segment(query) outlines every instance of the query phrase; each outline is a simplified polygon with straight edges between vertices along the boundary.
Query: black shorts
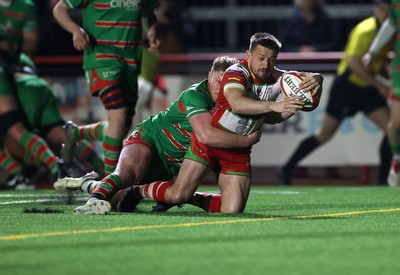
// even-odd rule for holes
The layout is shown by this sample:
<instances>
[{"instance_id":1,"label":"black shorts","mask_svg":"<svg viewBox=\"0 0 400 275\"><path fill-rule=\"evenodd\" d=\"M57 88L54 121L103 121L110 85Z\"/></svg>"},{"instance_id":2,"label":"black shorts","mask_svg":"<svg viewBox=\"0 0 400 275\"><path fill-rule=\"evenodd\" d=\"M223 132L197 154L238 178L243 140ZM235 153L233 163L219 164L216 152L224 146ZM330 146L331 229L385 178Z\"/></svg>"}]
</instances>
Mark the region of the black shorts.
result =
<instances>
[{"instance_id":1,"label":"black shorts","mask_svg":"<svg viewBox=\"0 0 400 275\"><path fill-rule=\"evenodd\" d=\"M355 85L348 81L347 78L341 76L337 76L334 81L331 87L326 111L328 114L339 120L353 116L359 111L361 111L367 115L376 110L387 106L387 100L381 95L377 89L370 87L363 88Z\"/></svg>"}]
</instances>

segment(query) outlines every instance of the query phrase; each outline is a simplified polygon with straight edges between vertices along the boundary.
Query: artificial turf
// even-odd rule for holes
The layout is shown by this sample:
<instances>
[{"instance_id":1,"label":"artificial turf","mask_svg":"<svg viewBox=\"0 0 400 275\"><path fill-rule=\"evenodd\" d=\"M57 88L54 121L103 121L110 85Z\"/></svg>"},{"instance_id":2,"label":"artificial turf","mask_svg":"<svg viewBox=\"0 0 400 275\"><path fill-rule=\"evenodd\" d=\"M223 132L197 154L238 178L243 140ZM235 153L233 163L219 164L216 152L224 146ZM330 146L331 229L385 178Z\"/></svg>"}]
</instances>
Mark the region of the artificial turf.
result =
<instances>
[{"instance_id":1,"label":"artificial turf","mask_svg":"<svg viewBox=\"0 0 400 275\"><path fill-rule=\"evenodd\" d=\"M288 187L254 186L251 192L245 212L237 215L210 214L187 204L181 208L174 208L165 213L150 213L153 202L143 201L134 214L112 213L102 216L73 215L73 208L85 202L85 196L80 193L75 194L73 199L64 194L49 190L0 192L0 274L199 274L400 274L400 189L384 187ZM214 186L203 187L201 191L218 191Z\"/></svg>"}]
</instances>

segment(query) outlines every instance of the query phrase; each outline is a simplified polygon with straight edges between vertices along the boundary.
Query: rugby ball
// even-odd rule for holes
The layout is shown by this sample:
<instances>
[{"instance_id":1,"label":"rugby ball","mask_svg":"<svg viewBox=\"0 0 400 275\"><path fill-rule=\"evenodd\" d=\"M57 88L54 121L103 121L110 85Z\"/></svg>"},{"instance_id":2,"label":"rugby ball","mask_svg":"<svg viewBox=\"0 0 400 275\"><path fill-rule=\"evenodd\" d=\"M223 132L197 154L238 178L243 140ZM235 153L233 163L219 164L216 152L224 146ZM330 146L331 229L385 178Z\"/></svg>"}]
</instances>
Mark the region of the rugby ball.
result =
<instances>
[{"instance_id":1,"label":"rugby ball","mask_svg":"<svg viewBox=\"0 0 400 275\"><path fill-rule=\"evenodd\" d=\"M319 102L319 98L315 91L311 91L303 92L299 87L300 82L304 79L295 71L290 71L283 74L280 78L279 82L280 88L283 94L287 97L300 96L305 103L305 104L302 110L308 112L314 110L318 106Z\"/></svg>"}]
</instances>

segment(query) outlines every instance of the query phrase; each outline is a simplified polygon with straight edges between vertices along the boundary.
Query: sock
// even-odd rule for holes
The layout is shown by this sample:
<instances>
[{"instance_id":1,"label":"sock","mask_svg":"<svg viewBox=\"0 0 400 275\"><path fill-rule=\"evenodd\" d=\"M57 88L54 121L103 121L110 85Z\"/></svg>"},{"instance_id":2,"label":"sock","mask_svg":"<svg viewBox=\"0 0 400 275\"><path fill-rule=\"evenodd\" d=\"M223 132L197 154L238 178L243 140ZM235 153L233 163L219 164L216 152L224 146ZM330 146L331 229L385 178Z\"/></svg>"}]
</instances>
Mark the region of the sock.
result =
<instances>
[{"instance_id":1,"label":"sock","mask_svg":"<svg viewBox=\"0 0 400 275\"><path fill-rule=\"evenodd\" d=\"M76 154L78 158L82 160L86 160L88 162L93 166L93 170L95 170L98 174L103 175L104 175L104 163L102 159L97 153L94 148L94 147L89 141L85 140L81 140L78 145L75 151Z\"/></svg>"},{"instance_id":2,"label":"sock","mask_svg":"<svg viewBox=\"0 0 400 275\"><path fill-rule=\"evenodd\" d=\"M117 139L107 136L106 135L103 141L104 159L104 170L105 176L106 176L114 172L116 166L119 158L120 153L122 149L122 139Z\"/></svg>"},{"instance_id":3,"label":"sock","mask_svg":"<svg viewBox=\"0 0 400 275\"><path fill-rule=\"evenodd\" d=\"M393 158L396 160L400 161L400 145L390 145L391 150L393 154Z\"/></svg>"},{"instance_id":4,"label":"sock","mask_svg":"<svg viewBox=\"0 0 400 275\"><path fill-rule=\"evenodd\" d=\"M101 181L93 180L88 180L83 182L80 188L83 192L88 192L86 193L91 194L96 188L100 182Z\"/></svg>"},{"instance_id":5,"label":"sock","mask_svg":"<svg viewBox=\"0 0 400 275\"><path fill-rule=\"evenodd\" d=\"M191 199L188 203L197 207L201 208L207 212L216 213L220 213L221 211L221 195L219 194L210 194L198 192L195 192L195 193Z\"/></svg>"},{"instance_id":6,"label":"sock","mask_svg":"<svg viewBox=\"0 0 400 275\"><path fill-rule=\"evenodd\" d=\"M79 140L84 139L92 141L97 141L95 140L101 141L104 139L103 132L104 128L108 125L108 121L101 121L99 122L87 125L79 126L78 129L73 132L73 135L76 140Z\"/></svg>"},{"instance_id":7,"label":"sock","mask_svg":"<svg viewBox=\"0 0 400 275\"><path fill-rule=\"evenodd\" d=\"M7 154L0 148L0 167L4 169L8 174L17 174L21 172L22 170L22 168L20 164L10 156Z\"/></svg>"},{"instance_id":8,"label":"sock","mask_svg":"<svg viewBox=\"0 0 400 275\"><path fill-rule=\"evenodd\" d=\"M57 157L51 150L45 141L39 136L27 131L25 131L19 143L24 150L25 151L24 155L24 159L31 157L39 161L47 167L52 173L56 173L58 170L58 166Z\"/></svg>"},{"instance_id":9,"label":"sock","mask_svg":"<svg viewBox=\"0 0 400 275\"><path fill-rule=\"evenodd\" d=\"M381 184L386 185L387 183L387 177L390 170L392 158L392 154L387 137L385 136L384 136L381 143L379 151L380 159L378 174L378 183Z\"/></svg>"},{"instance_id":10,"label":"sock","mask_svg":"<svg viewBox=\"0 0 400 275\"><path fill-rule=\"evenodd\" d=\"M298 146L296 150L292 155L288 162L284 165L283 169L287 171L292 172L296 167L298 163L299 162L319 146L319 144L315 136L311 136L309 137L304 139Z\"/></svg>"},{"instance_id":11,"label":"sock","mask_svg":"<svg viewBox=\"0 0 400 275\"><path fill-rule=\"evenodd\" d=\"M150 198L159 202L161 202L166 203L165 198L165 193L168 188L168 187L172 186L173 182L162 181L159 181L148 184L147 184L140 186L140 191L139 189L140 195L144 198Z\"/></svg>"},{"instance_id":12,"label":"sock","mask_svg":"<svg viewBox=\"0 0 400 275\"><path fill-rule=\"evenodd\" d=\"M118 175L114 174L110 174L99 183L91 194L92 197L97 197L95 198L106 200L110 200L116 191L122 189L123 185L122 181Z\"/></svg>"}]
</instances>

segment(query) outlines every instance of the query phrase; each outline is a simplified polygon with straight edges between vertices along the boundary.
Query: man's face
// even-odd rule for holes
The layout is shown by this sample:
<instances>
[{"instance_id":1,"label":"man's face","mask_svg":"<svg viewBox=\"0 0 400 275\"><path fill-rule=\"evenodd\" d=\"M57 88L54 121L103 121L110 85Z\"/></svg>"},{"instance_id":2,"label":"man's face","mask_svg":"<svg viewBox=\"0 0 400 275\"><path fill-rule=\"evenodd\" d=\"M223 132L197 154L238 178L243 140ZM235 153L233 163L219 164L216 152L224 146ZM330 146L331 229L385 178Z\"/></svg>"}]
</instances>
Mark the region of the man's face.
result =
<instances>
[{"instance_id":1,"label":"man's face","mask_svg":"<svg viewBox=\"0 0 400 275\"><path fill-rule=\"evenodd\" d=\"M258 44L252 52L248 51L246 52L250 68L252 72L258 79L262 81L266 81L271 74L276 63L277 57L277 53L274 51Z\"/></svg>"},{"instance_id":2,"label":"man's face","mask_svg":"<svg viewBox=\"0 0 400 275\"><path fill-rule=\"evenodd\" d=\"M219 70L217 71L210 71L208 75L208 87L214 103L218 100L217 99L220 87L221 82L224 72L225 71Z\"/></svg>"}]
</instances>

